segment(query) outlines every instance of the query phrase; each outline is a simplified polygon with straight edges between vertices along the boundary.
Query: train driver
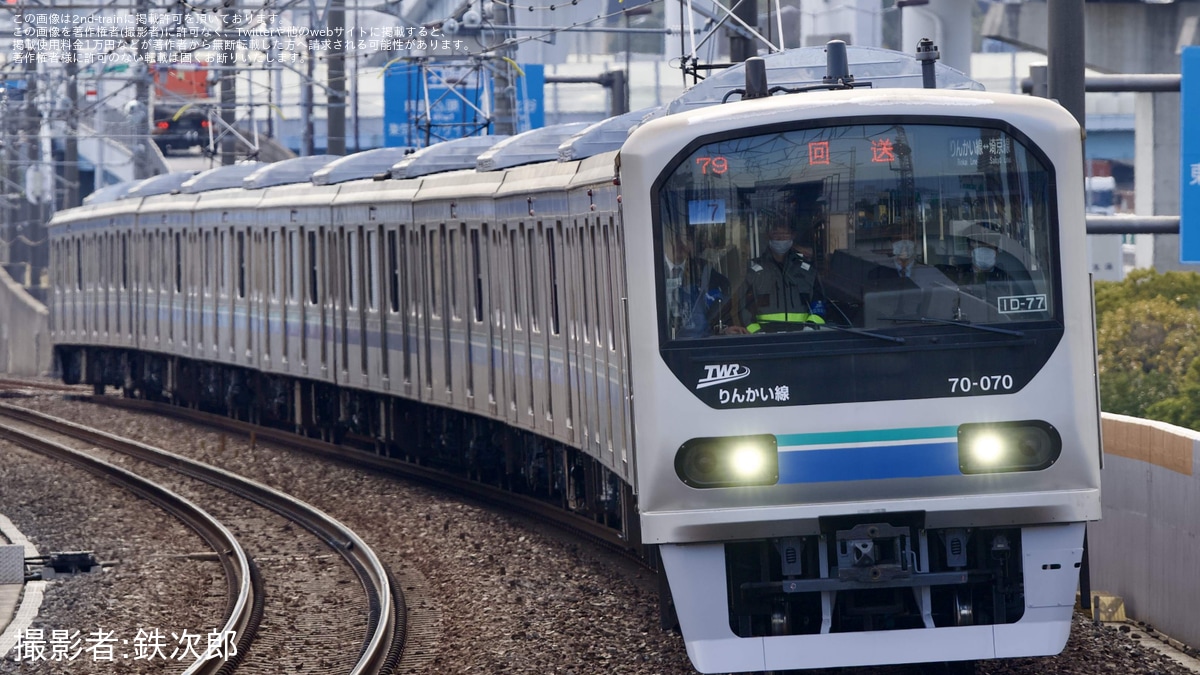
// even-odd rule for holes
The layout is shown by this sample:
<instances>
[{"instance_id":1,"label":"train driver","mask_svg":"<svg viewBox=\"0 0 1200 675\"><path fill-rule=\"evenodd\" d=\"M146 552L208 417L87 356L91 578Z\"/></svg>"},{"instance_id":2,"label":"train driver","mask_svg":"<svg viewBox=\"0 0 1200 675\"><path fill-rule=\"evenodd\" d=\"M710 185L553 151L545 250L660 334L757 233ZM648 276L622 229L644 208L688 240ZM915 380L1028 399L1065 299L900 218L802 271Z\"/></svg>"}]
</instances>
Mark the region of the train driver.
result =
<instances>
[{"instance_id":1,"label":"train driver","mask_svg":"<svg viewBox=\"0 0 1200 675\"><path fill-rule=\"evenodd\" d=\"M740 289L735 294L735 300L738 304L734 319L739 322L725 330L726 334L752 334L760 331L773 332L802 329L806 326L825 323L820 311L824 306L819 297L819 282L813 261L800 251L804 249L795 242L796 233L792 225L784 219L773 219L767 227L767 251L750 262Z\"/></svg>"}]
</instances>

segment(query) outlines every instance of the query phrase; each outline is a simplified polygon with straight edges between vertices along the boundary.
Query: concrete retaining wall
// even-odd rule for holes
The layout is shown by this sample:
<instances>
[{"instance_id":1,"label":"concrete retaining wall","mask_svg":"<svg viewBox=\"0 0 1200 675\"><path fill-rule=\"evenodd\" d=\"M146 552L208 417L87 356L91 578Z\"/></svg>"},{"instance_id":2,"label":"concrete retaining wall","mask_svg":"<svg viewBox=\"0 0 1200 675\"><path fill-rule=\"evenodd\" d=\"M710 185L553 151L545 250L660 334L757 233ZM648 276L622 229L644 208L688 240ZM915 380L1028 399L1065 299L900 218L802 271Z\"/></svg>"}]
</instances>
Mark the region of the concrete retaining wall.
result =
<instances>
[{"instance_id":1,"label":"concrete retaining wall","mask_svg":"<svg viewBox=\"0 0 1200 675\"><path fill-rule=\"evenodd\" d=\"M1102 521L1089 525L1089 555L1092 589L1123 597L1126 615L1150 624L1170 636L1192 646L1200 646L1200 478L1194 470L1200 460L1200 433L1168 424L1106 413L1103 420L1105 464L1102 476Z\"/></svg>"},{"instance_id":2,"label":"concrete retaining wall","mask_svg":"<svg viewBox=\"0 0 1200 675\"><path fill-rule=\"evenodd\" d=\"M32 297L4 271L0 268L0 371L16 375L40 375L49 373L52 362L52 351L49 330L49 316L47 308Z\"/></svg>"}]
</instances>

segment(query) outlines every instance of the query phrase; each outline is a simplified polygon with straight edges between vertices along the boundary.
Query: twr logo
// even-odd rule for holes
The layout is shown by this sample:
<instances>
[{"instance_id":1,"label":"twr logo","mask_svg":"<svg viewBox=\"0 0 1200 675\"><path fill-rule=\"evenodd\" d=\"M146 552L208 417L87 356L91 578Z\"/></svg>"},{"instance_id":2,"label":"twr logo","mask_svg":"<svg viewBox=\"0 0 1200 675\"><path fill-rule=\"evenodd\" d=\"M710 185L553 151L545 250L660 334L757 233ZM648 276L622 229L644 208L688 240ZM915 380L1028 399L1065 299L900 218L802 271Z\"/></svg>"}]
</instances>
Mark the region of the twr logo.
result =
<instances>
[{"instance_id":1,"label":"twr logo","mask_svg":"<svg viewBox=\"0 0 1200 675\"><path fill-rule=\"evenodd\" d=\"M741 379L747 377L750 373L750 368L737 364L722 364L718 365L705 365L705 376L698 381L696 389L705 388L711 386Z\"/></svg>"}]
</instances>

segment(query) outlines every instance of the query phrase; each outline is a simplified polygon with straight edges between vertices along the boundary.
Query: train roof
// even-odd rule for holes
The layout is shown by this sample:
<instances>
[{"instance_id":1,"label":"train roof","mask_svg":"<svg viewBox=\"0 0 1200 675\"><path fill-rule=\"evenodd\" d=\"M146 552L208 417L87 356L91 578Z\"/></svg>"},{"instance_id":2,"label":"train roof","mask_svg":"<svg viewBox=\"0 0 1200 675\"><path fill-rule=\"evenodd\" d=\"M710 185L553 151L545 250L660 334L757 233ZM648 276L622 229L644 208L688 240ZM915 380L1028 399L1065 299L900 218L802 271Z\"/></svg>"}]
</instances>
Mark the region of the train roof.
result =
<instances>
[{"instance_id":1,"label":"train roof","mask_svg":"<svg viewBox=\"0 0 1200 675\"><path fill-rule=\"evenodd\" d=\"M477 171L493 171L532 163L558 160L558 146L575 134L590 126L582 121L549 126L530 130L505 139L478 155L475 167Z\"/></svg>"},{"instance_id":2,"label":"train roof","mask_svg":"<svg viewBox=\"0 0 1200 675\"><path fill-rule=\"evenodd\" d=\"M244 178L268 164L262 162L255 161L218 167L201 172L181 185L180 193L189 194L236 187L241 187Z\"/></svg>"},{"instance_id":3,"label":"train roof","mask_svg":"<svg viewBox=\"0 0 1200 675\"><path fill-rule=\"evenodd\" d=\"M617 150L623 145L630 131L645 119L660 109L659 107L649 107L626 113L597 122L581 130L565 140L558 147L558 161L576 161L607 152Z\"/></svg>"},{"instance_id":4,"label":"train roof","mask_svg":"<svg viewBox=\"0 0 1200 675\"><path fill-rule=\"evenodd\" d=\"M461 169L475 168L478 155L509 136L503 135L487 135L460 138L442 142L421 149L403 159L391 167L391 177L396 179L415 178L426 175Z\"/></svg>"},{"instance_id":5,"label":"train roof","mask_svg":"<svg viewBox=\"0 0 1200 675\"><path fill-rule=\"evenodd\" d=\"M922 62L912 55L878 48L847 45L845 49L849 71L857 85L870 81L872 88L923 88ZM782 87L791 89L821 85L828 72L826 47L811 47L767 54L761 57L766 68L767 81L771 88ZM651 116L657 117L722 103L730 92L746 87L745 65L740 63L714 74L674 99ZM984 90L984 86L960 71L940 63L935 63L938 89Z\"/></svg>"},{"instance_id":6,"label":"train roof","mask_svg":"<svg viewBox=\"0 0 1200 675\"><path fill-rule=\"evenodd\" d=\"M82 200L82 205L92 205L104 203L117 200L123 197L134 187L145 179L138 179L105 186L94 191Z\"/></svg>"},{"instance_id":7,"label":"train roof","mask_svg":"<svg viewBox=\"0 0 1200 675\"><path fill-rule=\"evenodd\" d=\"M382 172L388 172L393 166L407 155L412 154L416 149L408 146L380 148L351 154L329 163L312 174L311 181L314 185L331 185L354 180L370 178Z\"/></svg>"},{"instance_id":8,"label":"train roof","mask_svg":"<svg viewBox=\"0 0 1200 675\"><path fill-rule=\"evenodd\" d=\"M333 155L314 155L284 160L266 165L247 176L243 179L242 186L247 189L259 189L294 183L309 182L314 172L340 157Z\"/></svg>"},{"instance_id":9,"label":"train roof","mask_svg":"<svg viewBox=\"0 0 1200 675\"><path fill-rule=\"evenodd\" d=\"M199 172L192 170L181 171L163 174L145 179L130 188L121 198L127 198L146 197L171 193L179 189L183 183L195 176Z\"/></svg>"}]
</instances>

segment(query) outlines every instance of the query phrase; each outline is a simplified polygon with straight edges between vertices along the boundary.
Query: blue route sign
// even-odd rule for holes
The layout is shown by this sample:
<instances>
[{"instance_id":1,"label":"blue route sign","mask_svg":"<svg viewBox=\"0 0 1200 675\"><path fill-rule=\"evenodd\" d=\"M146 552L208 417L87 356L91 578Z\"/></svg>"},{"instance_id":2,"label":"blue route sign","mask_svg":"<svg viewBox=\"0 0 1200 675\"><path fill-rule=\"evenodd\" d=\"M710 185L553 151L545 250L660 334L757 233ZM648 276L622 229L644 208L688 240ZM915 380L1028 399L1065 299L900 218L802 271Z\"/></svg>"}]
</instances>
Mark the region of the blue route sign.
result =
<instances>
[{"instance_id":1,"label":"blue route sign","mask_svg":"<svg viewBox=\"0 0 1200 675\"><path fill-rule=\"evenodd\" d=\"M452 66L429 66L424 72L414 64L398 63L389 67L384 76L384 145L391 147L409 146L420 147L446 140L491 132L485 113L486 101L493 100L491 79L472 69ZM544 126L544 66L540 64L523 65L517 72L514 84L516 95L516 123L518 132Z\"/></svg>"},{"instance_id":2,"label":"blue route sign","mask_svg":"<svg viewBox=\"0 0 1200 675\"><path fill-rule=\"evenodd\" d=\"M1181 263L1200 263L1200 46L1189 46L1183 50L1181 58L1181 131L1180 250Z\"/></svg>"}]
</instances>

